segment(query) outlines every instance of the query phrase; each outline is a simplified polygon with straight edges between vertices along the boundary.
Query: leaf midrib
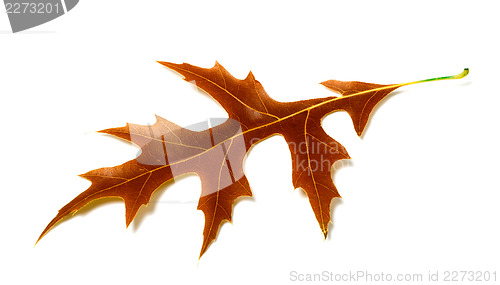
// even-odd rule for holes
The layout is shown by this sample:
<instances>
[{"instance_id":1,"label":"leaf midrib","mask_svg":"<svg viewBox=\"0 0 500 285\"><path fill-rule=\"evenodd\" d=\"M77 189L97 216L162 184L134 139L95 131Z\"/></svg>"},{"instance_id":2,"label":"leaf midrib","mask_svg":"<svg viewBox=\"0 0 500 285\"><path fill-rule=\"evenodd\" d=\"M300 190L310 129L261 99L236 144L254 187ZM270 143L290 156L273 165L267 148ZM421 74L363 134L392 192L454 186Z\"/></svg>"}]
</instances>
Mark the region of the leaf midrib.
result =
<instances>
[{"instance_id":1,"label":"leaf midrib","mask_svg":"<svg viewBox=\"0 0 500 285\"><path fill-rule=\"evenodd\" d=\"M246 130L223 140L210 148L188 158L164 165L141 174L116 185L104 189L100 192L116 187L138 178L142 176L170 166L178 164L183 163L192 159L200 156L210 151L220 145L239 136L262 128L267 127L293 117L301 113L306 112L326 104L339 100L350 97L356 96L367 93L380 90L388 89L401 86L408 85L408 83L399 84L391 85L379 88L376 88L360 92L346 96L340 97L336 97L303 109L294 113L278 119L275 121L258 126L251 129ZM326 115L332 112L330 112L325 114Z\"/></svg>"}]
</instances>

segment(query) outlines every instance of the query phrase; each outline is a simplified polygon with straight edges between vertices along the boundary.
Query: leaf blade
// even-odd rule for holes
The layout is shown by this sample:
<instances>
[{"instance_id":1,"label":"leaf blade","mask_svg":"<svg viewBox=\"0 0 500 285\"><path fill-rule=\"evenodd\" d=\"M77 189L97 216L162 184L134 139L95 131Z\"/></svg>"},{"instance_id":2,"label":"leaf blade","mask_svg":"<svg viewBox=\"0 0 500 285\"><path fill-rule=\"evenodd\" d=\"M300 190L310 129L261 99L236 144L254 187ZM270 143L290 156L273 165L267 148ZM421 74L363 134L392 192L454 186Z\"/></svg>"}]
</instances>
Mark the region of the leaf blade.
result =
<instances>
[{"instance_id":1,"label":"leaf blade","mask_svg":"<svg viewBox=\"0 0 500 285\"><path fill-rule=\"evenodd\" d=\"M198 132L188 130L158 116L155 124L148 126L128 124L124 127L107 129L100 131L134 143L142 150L141 154L135 159L114 167L99 168L80 175L92 182L91 186L63 207L42 233L37 242L54 226L66 216L77 211L93 200L108 197L118 197L124 199L126 211L126 226L130 224L142 205L146 205L155 191L164 183L186 173L196 173L203 184L198 206L205 216L204 238L200 254L200 258L216 238L223 220L231 221L234 202L237 198L253 195L243 169L243 160L252 146L274 134L282 134L288 144L292 159L292 181L295 188L302 188L306 193L321 230L326 238L331 220L330 206L333 198L341 198L332 180L332 167L336 161L350 158L344 147L326 133L321 126L321 119L329 113L341 110L348 112L358 135L362 134L373 108L391 92L402 86L431 81L462 78L468 74L468 69L457 75L391 85L383 85L353 81L341 81L331 80L321 83L326 87L342 95L338 97L330 97L284 103L273 100L251 73L243 80L235 78L217 62L213 68L201 68L187 64L159 63L183 75L185 80L205 91L228 112L229 119L221 125Z\"/></svg>"}]
</instances>

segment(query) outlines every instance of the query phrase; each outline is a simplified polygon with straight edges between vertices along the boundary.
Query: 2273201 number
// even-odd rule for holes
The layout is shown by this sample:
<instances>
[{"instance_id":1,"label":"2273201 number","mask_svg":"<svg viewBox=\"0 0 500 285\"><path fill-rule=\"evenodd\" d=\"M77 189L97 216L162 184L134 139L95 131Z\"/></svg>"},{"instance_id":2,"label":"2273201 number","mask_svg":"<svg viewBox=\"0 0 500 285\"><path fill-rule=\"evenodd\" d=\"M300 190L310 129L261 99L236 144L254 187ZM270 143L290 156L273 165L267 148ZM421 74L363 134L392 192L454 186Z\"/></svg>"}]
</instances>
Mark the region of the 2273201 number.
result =
<instances>
[{"instance_id":1,"label":"2273201 number","mask_svg":"<svg viewBox=\"0 0 500 285\"><path fill-rule=\"evenodd\" d=\"M487 281L485 282L492 281L496 281L497 279L496 271L444 271L444 274L443 281Z\"/></svg>"},{"instance_id":2,"label":"2273201 number","mask_svg":"<svg viewBox=\"0 0 500 285\"><path fill-rule=\"evenodd\" d=\"M51 13L59 14L60 8L60 3L51 4L53 3L31 3L26 2L26 3L5 3L6 11L9 14L53 14Z\"/></svg>"}]
</instances>

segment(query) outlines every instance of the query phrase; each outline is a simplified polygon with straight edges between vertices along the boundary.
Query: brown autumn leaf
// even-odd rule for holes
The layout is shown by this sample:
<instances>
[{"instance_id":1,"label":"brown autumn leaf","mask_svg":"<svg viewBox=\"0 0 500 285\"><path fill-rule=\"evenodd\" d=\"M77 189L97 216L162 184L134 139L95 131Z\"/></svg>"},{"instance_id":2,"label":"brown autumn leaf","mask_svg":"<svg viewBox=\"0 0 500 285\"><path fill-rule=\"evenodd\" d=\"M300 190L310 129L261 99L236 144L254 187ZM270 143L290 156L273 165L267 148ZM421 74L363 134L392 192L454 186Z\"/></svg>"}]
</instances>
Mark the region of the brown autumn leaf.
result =
<instances>
[{"instance_id":1,"label":"brown autumn leaf","mask_svg":"<svg viewBox=\"0 0 500 285\"><path fill-rule=\"evenodd\" d=\"M233 203L239 197L252 195L249 184L243 170L243 160L249 149L257 143L275 134L281 134L289 145L292 161L292 177L294 187L303 189L306 193L322 232L326 238L331 219L330 206L332 199L340 196L332 180L331 166L338 160L350 158L344 147L326 133L321 126L321 119L329 113L341 110L348 112L352 119L357 134L361 135L376 104L394 90L402 86L428 81L462 78L467 75L468 69L459 75L429 79L401 84L383 85L359 82L330 80L322 83L326 87L340 93L340 97L331 97L292 102L279 102L272 99L250 72L244 80L236 79L218 63L208 69L185 64L159 63L183 75L184 79L205 91L227 111L229 118L222 124L199 132L188 130L158 116L154 125L148 126L128 124L124 127L107 129L99 132L110 134L134 143L143 150L137 158L114 167L106 167L90 171L81 175L92 182L91 186L63 207L41 234L38 241L57 223L66 216L77 211L90 202L103 197L119 197L124 200L126 209L126 226L131 223L141 206L148 203L154 191L164 183L184 173L196 173L201 181L202 189L197 208L205 214L204 238L200 258L216 236L223 220L231 221Z\"/></svg>"}]
</instances>

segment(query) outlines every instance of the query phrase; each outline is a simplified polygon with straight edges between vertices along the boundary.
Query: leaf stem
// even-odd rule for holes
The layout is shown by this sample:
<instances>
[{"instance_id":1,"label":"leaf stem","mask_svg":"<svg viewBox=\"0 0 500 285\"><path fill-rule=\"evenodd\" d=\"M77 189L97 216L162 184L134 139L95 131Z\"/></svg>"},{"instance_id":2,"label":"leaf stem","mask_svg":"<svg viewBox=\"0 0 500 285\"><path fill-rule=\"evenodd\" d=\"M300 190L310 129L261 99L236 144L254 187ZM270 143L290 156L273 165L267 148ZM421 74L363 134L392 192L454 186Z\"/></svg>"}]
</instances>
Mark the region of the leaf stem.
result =
<instances>
[{"instance_id":1,"label":"leaf stem","mask_svg":"<svg viewBox=\"0 0 500 285\"><path fill-rule=\"evenodd\" d=\"M459 74L450 76L448 76L433 78L422 80L412 82L401 84L402 86L409 85L426 82L443 80L454 79L459 79L463 78L468 75L469 71L469 68L464 68L463 72Z\"/></svg>"}]
</instances>

